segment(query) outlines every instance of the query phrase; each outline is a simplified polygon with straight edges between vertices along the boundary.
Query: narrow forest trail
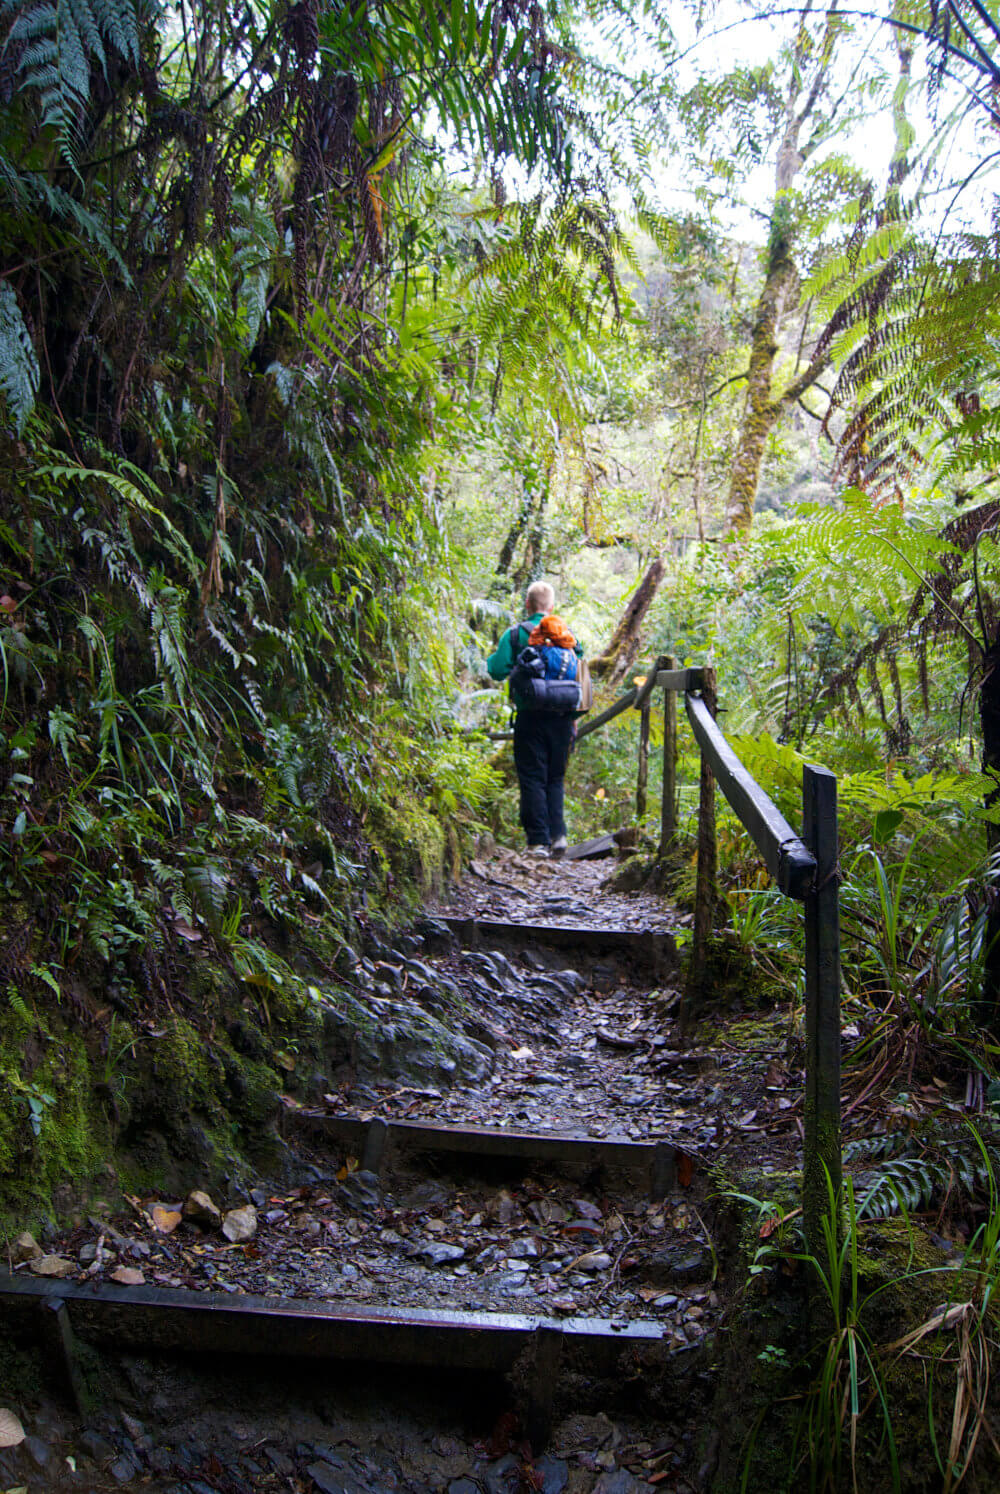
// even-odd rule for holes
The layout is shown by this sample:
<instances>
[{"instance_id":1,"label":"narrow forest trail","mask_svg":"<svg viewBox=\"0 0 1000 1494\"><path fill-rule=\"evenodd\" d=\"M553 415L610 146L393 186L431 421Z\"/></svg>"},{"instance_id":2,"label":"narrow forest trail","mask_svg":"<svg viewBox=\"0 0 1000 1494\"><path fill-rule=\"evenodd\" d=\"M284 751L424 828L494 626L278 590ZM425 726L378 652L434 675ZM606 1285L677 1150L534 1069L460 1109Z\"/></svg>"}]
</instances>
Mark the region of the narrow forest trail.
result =
<instances>
[{"instance_id":1,"label":"narrow forest trail","mask_svg":"<svg viewBox=\"0 0 1000 1494\"><path fill-rule=\"evenodd\" d=\"M87 1408L90 1443L76 1444L71 1426L58 1434L94 1477L200 1494L256 1488L332 1489L371 1494L381 1489L608 1494L696 1487L690 1405L709 1389L708 1354L719 1316L720 1239L713 1196L729 1159L785 1167L797 1151L801 1084L787 1071L785 1019L770 1013L681 1033L676 939L688 921L660 898L604 887L613 862L539 861L498 850L390 947L373 937L356 973L383 1016L319 1105L286 1109L287 1180L247 1190L255 1227L247 1241L227 1242L214 1228L185 1221L158 1229L157 1200L137 1200L129 1218L92 1219L46 1248L68 1265L64 1278L45 1285L78 1334L107 1353L192 1348L229 1353L211 1374L202 1360L196 1397L190 1371L168 1360L127 1360L120 1412ZM507 1381L467 1403L471 1381L440 1389L433 1416L424 1402L428 1376L450 1370L504 1373ZM26 1309L42 1286L23 1264L0 1290L6 1309ZM0 1480L34 1472L33 1488L64 1487L22 1454L0 1453ZM385 1364L384 1372L319 1368L303 1381L302 1356ZM454 1035L435 1050L404 1017L418 1008ZM231 1377L262 1352L271 1357L239 1390ZM224 1426L236 1395L245 1432ZM529 1437L534 1460L518 1451Z\"/></svg>"}]
</instances>

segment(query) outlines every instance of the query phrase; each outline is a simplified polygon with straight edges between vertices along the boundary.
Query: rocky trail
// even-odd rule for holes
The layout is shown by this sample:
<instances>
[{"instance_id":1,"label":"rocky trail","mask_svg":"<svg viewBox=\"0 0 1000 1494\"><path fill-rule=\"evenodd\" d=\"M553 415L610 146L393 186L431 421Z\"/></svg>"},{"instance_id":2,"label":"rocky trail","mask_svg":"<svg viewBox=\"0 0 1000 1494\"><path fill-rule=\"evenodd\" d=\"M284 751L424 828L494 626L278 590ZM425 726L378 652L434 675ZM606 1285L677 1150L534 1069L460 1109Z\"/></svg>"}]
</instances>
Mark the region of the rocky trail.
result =
<instances>
[{"instance_id":1,"label":"rocky trail","mask_svg":"<svg viewBox=\"0 0 1000 1494\"><path fill-rule=\"evenodd\" d=\"M801 1136L801 1086L780 1015L681 1035L676 941L686 921L659 898L605 889L609 862L540 861L502 851L474 864L449 899L390 947L374 938L352 971L358 994L376 1014L342 1072L325 1077L313 1106L287 1100L283 1123L288 1159L285 1175L224 1200L133 1198L128 1216L89 1215L61 1237L15 1241L0 1292L8 1316L39 1311L36 1289L48 1289L50 1358L61 1367L80 1414L42 1395L36 1407L11 1407L18 1429L6 1438L0 1411L0 1488L162 1488L185 1494L263 1489L521 1494L618 1494L699 1487L691 1409L709 1392L709 1348L720 1323L720 1255L713 1198L726 1158L752 1155L765 1167L793 1165ZM159 1327L168 1302L190 1327ZM226 1320L228 1337L213 1355L212 1324Z\"/></svg>"}]
</instances>

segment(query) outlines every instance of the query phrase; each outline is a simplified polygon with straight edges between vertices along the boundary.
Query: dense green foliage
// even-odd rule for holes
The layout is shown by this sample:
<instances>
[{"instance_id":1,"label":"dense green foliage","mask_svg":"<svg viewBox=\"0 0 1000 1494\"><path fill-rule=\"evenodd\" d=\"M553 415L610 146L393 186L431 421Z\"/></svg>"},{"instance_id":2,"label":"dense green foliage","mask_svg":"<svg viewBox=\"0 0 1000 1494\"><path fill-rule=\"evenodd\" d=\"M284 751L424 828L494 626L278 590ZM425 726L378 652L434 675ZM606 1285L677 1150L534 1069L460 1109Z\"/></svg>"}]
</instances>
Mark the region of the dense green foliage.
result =
<instances>
[{"instance_id":1,"label":"dense green foliage","mask_svg":"<svg viewBox=\"0 0 1000 1494\"><path fill-rule=\"evenodd\" d=\"M435 464L463 430L466 372L501 334L527 358L525 315L494 289L463 313L472 328L460 359L451 356L463 324L439 286L476 275L484 255L507 255L587 304L561 312L564 327L592 308L589 265L613 283L608 212L581 199L546 22L534 7L340 10L306 3L177 13L168 7L57 2L4 8L0 153L0 397L3 455L0 495L3 975L11 1013L61 1053L83 1027L99 1128L128 1127L147 1049L162 1085L189 1048L185 1020L227 1028L211 1065L229 1076L240 1021L274 1029L269 1043L306 1041L319 1006L339 1001L332 963L361 906L430 886L458 856L458 832L478 814L492 771L447 737L448 558L438 522ZM4 1157L33 1146L53 1163L76 1102L40 1059L17 1060L4 1061ZM516 159L556 194L512 214L448 182L444 149ZM233 1101L205 1077L180 1087L218 1139ZM206 951L225 976L210 1002L194 970ZM445 127L441 144L425 137L432 108Z\"/></svg>"}]
</instances>

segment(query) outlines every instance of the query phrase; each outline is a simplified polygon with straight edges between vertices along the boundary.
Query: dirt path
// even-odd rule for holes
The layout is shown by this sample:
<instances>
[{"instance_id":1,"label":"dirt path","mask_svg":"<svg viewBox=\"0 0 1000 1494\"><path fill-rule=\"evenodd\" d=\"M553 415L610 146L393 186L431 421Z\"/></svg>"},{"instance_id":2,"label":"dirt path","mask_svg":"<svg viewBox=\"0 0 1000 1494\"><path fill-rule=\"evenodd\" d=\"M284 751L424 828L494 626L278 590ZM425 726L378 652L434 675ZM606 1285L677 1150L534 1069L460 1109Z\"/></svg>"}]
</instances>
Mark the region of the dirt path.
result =
<instances>
[{"instance_id":1,"label":"dirt path","mask_svg":"<svg viewBox=\"0 0 1000 1494\"><path fill-rule=\"evenodd\" d=\"M145 1285L341 1305L515 1313L546 1321L600 1319L612 1327L647 1323L660 1340L658 1356L622 1398L623 1383L601 1385L567 1365L555 1402L549 1460L525 1459L508 1389L457 1424L446 1415L434 1427L394 1389L392 1405L375 1394L363 1416L353 1403L335 1438L313 1388L293 1408L272 1384L239 1391L246 1430L220 1432L220 1387L240 1380L232 1364L206 1378L196 1412L187 1371L131 1365L120 1414L95 1412L83 1443L71 1425L34 1434L36 1446L0 1454L0 1481L37 1488L81 1487L65 1458L105 1486L164 1487L195 1494L257 1488L340 1489L357 1494L393 1489L600 1494L695 1487L686 1414L663 1401L662 1384L683 1383L690 1398L718 1319L709 1166L748 1148L779 1163L797 1144L797 1102L789 1097L781 1024L756 1021L741 1037L680 1038L677 966L643 977L624 956L595 956L582 948L584 932L669 935L684 931L684 920L658 898L606 891L609 863L539 862L504 851L472 871L415 933L360 960L356 981L385 1011L384 1025L315 1111L289 1108L285 1135L296 1158L284 1186L263 1185L227 1202L253 1211L252 1237L233 1244L212 1227L176 1220L181 1200L136 1199L130 1216L88 1223L45 1246L69 1266L69 1279L97 1284L138 1279ZM591 1156L584 1168L522 1158L393 1151L373 1173L350 1146L323 1137L323 1124L422 1121L564 1138L669 1145L674 1186L652 1198L648 1182ZM462 950L451 939L445 918L581 930L581 947ZM404 1007L460 1033L454 1053L409 1052L393 1024ZM386 1034L402 1069L390 1077L362 1060ZM345 1404L327 1387L324 1405Z\"/></svg>"}]
</instances>

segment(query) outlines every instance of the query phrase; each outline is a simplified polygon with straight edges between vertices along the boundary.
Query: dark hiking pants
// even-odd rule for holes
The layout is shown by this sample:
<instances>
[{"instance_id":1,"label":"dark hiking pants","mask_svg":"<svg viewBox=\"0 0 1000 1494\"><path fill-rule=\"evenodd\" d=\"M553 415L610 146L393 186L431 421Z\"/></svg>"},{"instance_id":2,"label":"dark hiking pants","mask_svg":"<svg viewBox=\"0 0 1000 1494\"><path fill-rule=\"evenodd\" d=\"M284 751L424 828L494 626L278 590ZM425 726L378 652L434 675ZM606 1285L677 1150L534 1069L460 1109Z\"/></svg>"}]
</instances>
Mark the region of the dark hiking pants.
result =
<instances>
[{"instance_id":1,"label":"dark hiking pants","mask_svg":"<svg viewBox=\"0 0 1000 1494\"><path fill-rule=\"evenodd\" d=\"M571 715L522 710L517 713L514 728L514 758L520 786L520 819L529 845L548 845L566 834L564 815L564 778L573 737L574 719Z\"/></svg>"}]
</instances>

